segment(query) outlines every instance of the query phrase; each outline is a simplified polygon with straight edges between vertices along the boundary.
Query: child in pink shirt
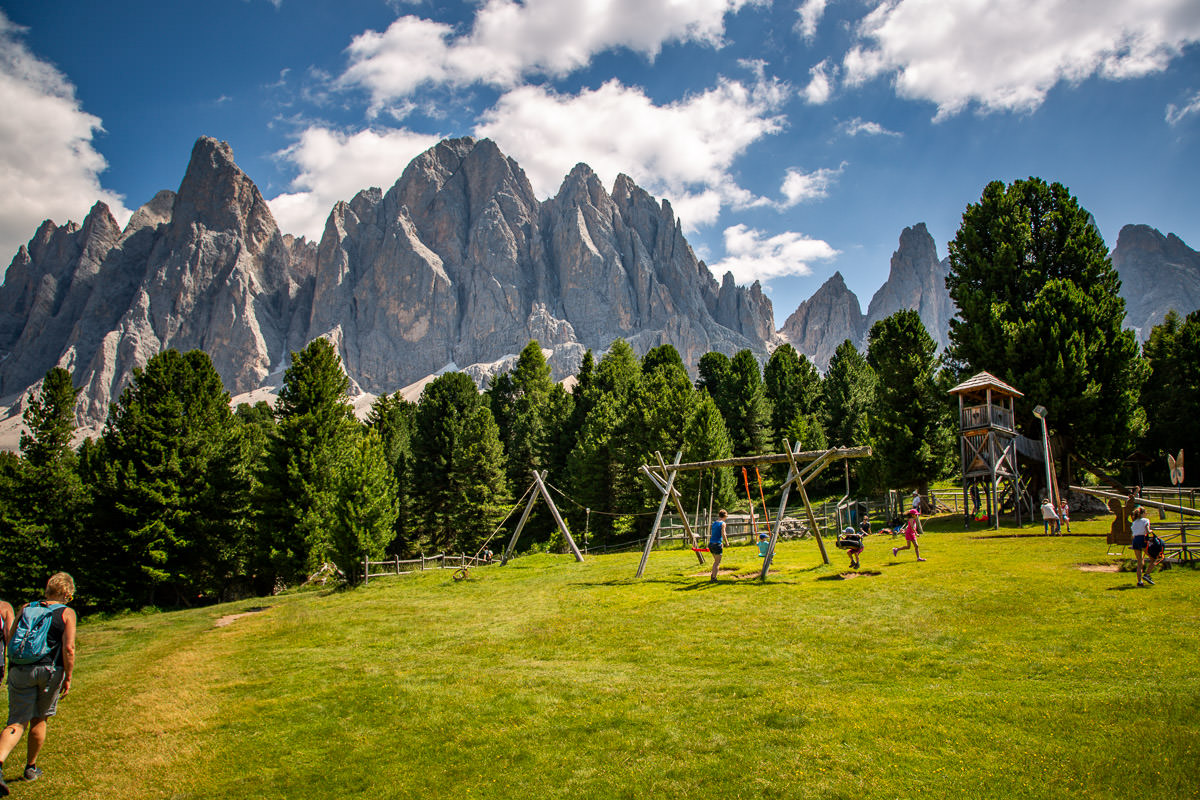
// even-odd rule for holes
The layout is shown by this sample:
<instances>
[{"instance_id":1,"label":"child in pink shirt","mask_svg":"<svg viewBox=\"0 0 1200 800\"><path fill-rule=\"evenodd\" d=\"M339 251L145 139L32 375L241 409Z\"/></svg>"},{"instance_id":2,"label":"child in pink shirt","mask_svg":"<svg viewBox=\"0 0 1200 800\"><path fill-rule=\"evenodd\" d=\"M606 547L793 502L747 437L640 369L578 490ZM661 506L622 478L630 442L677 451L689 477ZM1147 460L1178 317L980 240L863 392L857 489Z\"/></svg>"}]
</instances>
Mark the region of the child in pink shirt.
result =
<instances>
[{"instance_id":1,"label":"child in pink shirt","mask_svg":"<svg viewBox=\"0 0 1200 800\"><path fill-rule=\"evenodd\" d=\"M906 544L903 548L892 548L894 558L900 550L914 549L917 557L917 561L922 562L927 561L920 556L919 547L917 540L920 533L919 512L917 509L910 509L908 513L908 518L904 533Z\"/></svg>"}]
</instances>

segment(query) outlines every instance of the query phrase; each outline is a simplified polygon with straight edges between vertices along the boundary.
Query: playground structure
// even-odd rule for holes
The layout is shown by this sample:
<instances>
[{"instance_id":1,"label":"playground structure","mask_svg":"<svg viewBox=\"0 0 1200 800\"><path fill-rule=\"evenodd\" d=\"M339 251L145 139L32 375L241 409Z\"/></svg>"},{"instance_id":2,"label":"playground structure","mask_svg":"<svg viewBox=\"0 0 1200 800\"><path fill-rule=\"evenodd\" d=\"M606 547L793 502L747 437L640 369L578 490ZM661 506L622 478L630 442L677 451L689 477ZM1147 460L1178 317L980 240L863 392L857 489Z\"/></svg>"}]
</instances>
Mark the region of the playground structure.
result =
<instances>
[{"instance_id":1,"label":"playground structure","mask_svg":"<svg viewBox=\"0 0 1200 800\"><path fill-rule=\"evenodd\" d=\"M768 573L786 510L791 489L794 485L799 491L805 509L809 530L817 541L824 563L829 564L829 558L805 487L833 463L850 459L868 457L873 453L869 446L808 451L801 451L798 443L793 449L785 439L785 452L780 454L736 457L702 462L679 463L683 452L676 453L674 462L667 464L660 453L655 453L657 463L642 465L641 470L646 477L663 495L635 577L642 578L651 551L657 539L664 514L669 502L674 504L700 565L704 565L704 559L682 503L682 497L674 485L679 472L735 467L757 468L764 465L789 463L789 474L782 487L779 509L770 524L769 542L759 577L764 580Z\"/></svg>"},{"instance_id":2,"label":"playground structure","mask_svg":"<svg viewBox=\"0 0 1200 800\"><path fill-rule=\"evenodd\" d=\"M967 508L970 490L974 487L981 492L986 504L986 513L993 529L999 529L999 515L1004 501L1011 502L1019 527L1023 505L1031 516L1033 510L1028 490L1030 479L1021 480L1018 456L1037 461L1045 461L1041 446L1021 435L1016 428L1014 404L1016 399L1024 394L985 371L952 388L949 393L958 397L963 507Z\"/></svg>"},{"instance_id":3,"label":"playground structure","mask_svg":"<svg viewBox=\"0 0 1200 800\"><path fill-rule=\"evenodd\" d=\"M1181 520L1177 523L1160 521L1154 524L1165 544L1163 557L1183 561L1200 559L1200 541L1188 541L1188 526L1183 520L1183 516L1200 517L1200 509L1165 502L1137 496L1132 493L1122 494L1093 487L1071 485L1071 491L1087 494L1105 500L1114 517L1107 539L1108 546L1128 547L1131 543L1130 514L1136 506L1158 509L1164 515L1168 512L1178 513ZM1168 534L1163 528L1174 531Z\"/></svg>"}]
</instances>

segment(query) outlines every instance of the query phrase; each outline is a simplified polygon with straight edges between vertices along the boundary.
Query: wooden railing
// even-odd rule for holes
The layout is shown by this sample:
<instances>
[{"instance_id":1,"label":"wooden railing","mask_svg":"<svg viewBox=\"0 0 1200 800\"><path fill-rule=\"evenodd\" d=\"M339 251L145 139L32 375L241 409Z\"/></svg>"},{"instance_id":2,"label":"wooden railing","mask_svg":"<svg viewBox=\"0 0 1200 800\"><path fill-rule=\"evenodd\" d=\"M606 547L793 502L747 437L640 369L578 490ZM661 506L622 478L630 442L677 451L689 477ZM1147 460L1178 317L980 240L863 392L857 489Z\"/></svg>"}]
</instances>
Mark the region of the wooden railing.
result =
<instances>
[{"instance_id":1,"label":"wooden railing","mask_svg":"<svg viewBox=\"0 0 1200 800\"><path fill-rule=\"evenodd\" d=\"M988 413L989 405L963 407L961 421L961 429L966 430L985 427L998 427L1010 430L1015 430L1013 412L1000 406L990 406L991 412L990 419Z\"/></svg>"},{"instance_id":2,"label":"wooden railing","mask_svg":"<svg viewBox=\"0 0 1200 800\"><path fill-rule=\"evenodd\" d=\"M437 569L459 569L463 567L473 567L499 562L495 560L491 561L462 554L456 555L439 554L428 557L422 556L416 559L401 560L397 555L390 560L378 561L364 560L364 583L368 582L370 578L395 575L415 574L428 568ZM380 571L372 571L372 567L382 567Z\"/></svg>"}]
</instances>

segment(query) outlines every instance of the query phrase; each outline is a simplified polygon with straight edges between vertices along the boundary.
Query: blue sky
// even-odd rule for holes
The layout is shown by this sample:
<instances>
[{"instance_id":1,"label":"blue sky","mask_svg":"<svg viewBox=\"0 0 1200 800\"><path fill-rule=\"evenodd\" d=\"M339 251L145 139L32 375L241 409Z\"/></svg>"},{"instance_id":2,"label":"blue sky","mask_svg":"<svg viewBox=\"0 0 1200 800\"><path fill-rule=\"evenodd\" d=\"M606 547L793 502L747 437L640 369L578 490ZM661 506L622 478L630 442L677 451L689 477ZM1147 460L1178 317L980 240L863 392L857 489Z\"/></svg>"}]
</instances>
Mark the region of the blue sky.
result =
<instances>
[{"instance_id":1,"label":"blue sky","mask_svg":"<svg viewBox=\"0 0 1200 800\"><path fill-rule=\"evenodd\" d=\"M762 279L781 321L837 269L865 305L884 279L902 227L925 221L943 256L966 207L989 181L1037 176L1065 183L1093 214L1111 248L1122 225L1144 222L1200 248L1200 4L1194 0L760 0L478 0L472 3L419 0L156 0L0 0L0 256L6 261L44 218L80 221L95 200L105 199L120 219L163 188L177 189L195 139L204 134L230 142L238 162L258 184L284 231L316 238L333 203L369 186L390 187L410 159L443 136L489 136L522 165L540 197L551 196L575 162L588 162L609 186L620 171L674 206L694 247L718 276L730 269L741 283Z\"/></svg>"}]
</instances>

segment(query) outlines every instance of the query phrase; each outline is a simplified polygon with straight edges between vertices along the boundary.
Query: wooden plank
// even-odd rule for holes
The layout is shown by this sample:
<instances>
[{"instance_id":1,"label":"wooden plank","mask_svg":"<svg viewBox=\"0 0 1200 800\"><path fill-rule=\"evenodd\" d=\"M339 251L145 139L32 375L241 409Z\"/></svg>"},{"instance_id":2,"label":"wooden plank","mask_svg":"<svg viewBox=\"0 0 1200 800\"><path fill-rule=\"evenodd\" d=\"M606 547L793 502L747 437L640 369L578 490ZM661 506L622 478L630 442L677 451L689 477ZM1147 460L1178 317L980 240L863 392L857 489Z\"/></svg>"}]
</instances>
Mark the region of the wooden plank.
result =
<instances>
[{"instance_id":1,"label":"wooden plank","mask_svg":"<svg viewBox=\"0 0 1200 800\"><path fill-rule=\"evenodd\" d=\"M765 464L788 463L792 458L800 462L809 462L817 460L827 453L832 453L835 458L866 458L873 454L869 446L846 448L836 448L829 450L803 451L799 453L770 454L754 456L746 456L700 462L695 462L666 465L671 472L682 471L691 471L724 467L756 466Z\"/></svg>"},{"instance_id":2,"label":"wooden plank","mask_svg":"<svg viewBox=\"0 0 1200 800\"><path fill-rule=\"evenodd\" d=\"M705 561L702 554L696 545L694 533L688 521L687 514L682 506L680 493L672 487L671 497L680 515L681 521L693 550L698 559L699 565L704 565ZM667 466L660 452L656 451L655 455L664 474L666 474ZM682 455L682 451L678 451L675 458L675 463L678 463Z\"/></svg>"},{"instance_id":3,"label":"wooden plank","mask_svg":"<svg viewBox=\"0 0 1200 800\"><path fill-rule=\"evenodd\" d=\"M647 561L660 527L663 515L665 511L677 472L672 470L669 475L652 529L648 537L636 574L638 578L642 578ZM648 465L642 465L641 471L653 480L652 473ZM703 559L701 554L701 564Z\"/></svg>"},{"instance_id":4,"label":"wooden plank","mask_svg":"<svg viewBox=\"0 0 1200 800\"><path fill-rule=\"evenodd\" d=\"M1134 498L1136 504L1148 507L1184 514L1190 516L1200 517L1200 509L1196 509L1142 498ZM1076 486L1072 485L1069 489L1107 499L1115 499L1123 502L1129 499L1128 496L1089 487Z\"/></svg>"}]
</instances>

